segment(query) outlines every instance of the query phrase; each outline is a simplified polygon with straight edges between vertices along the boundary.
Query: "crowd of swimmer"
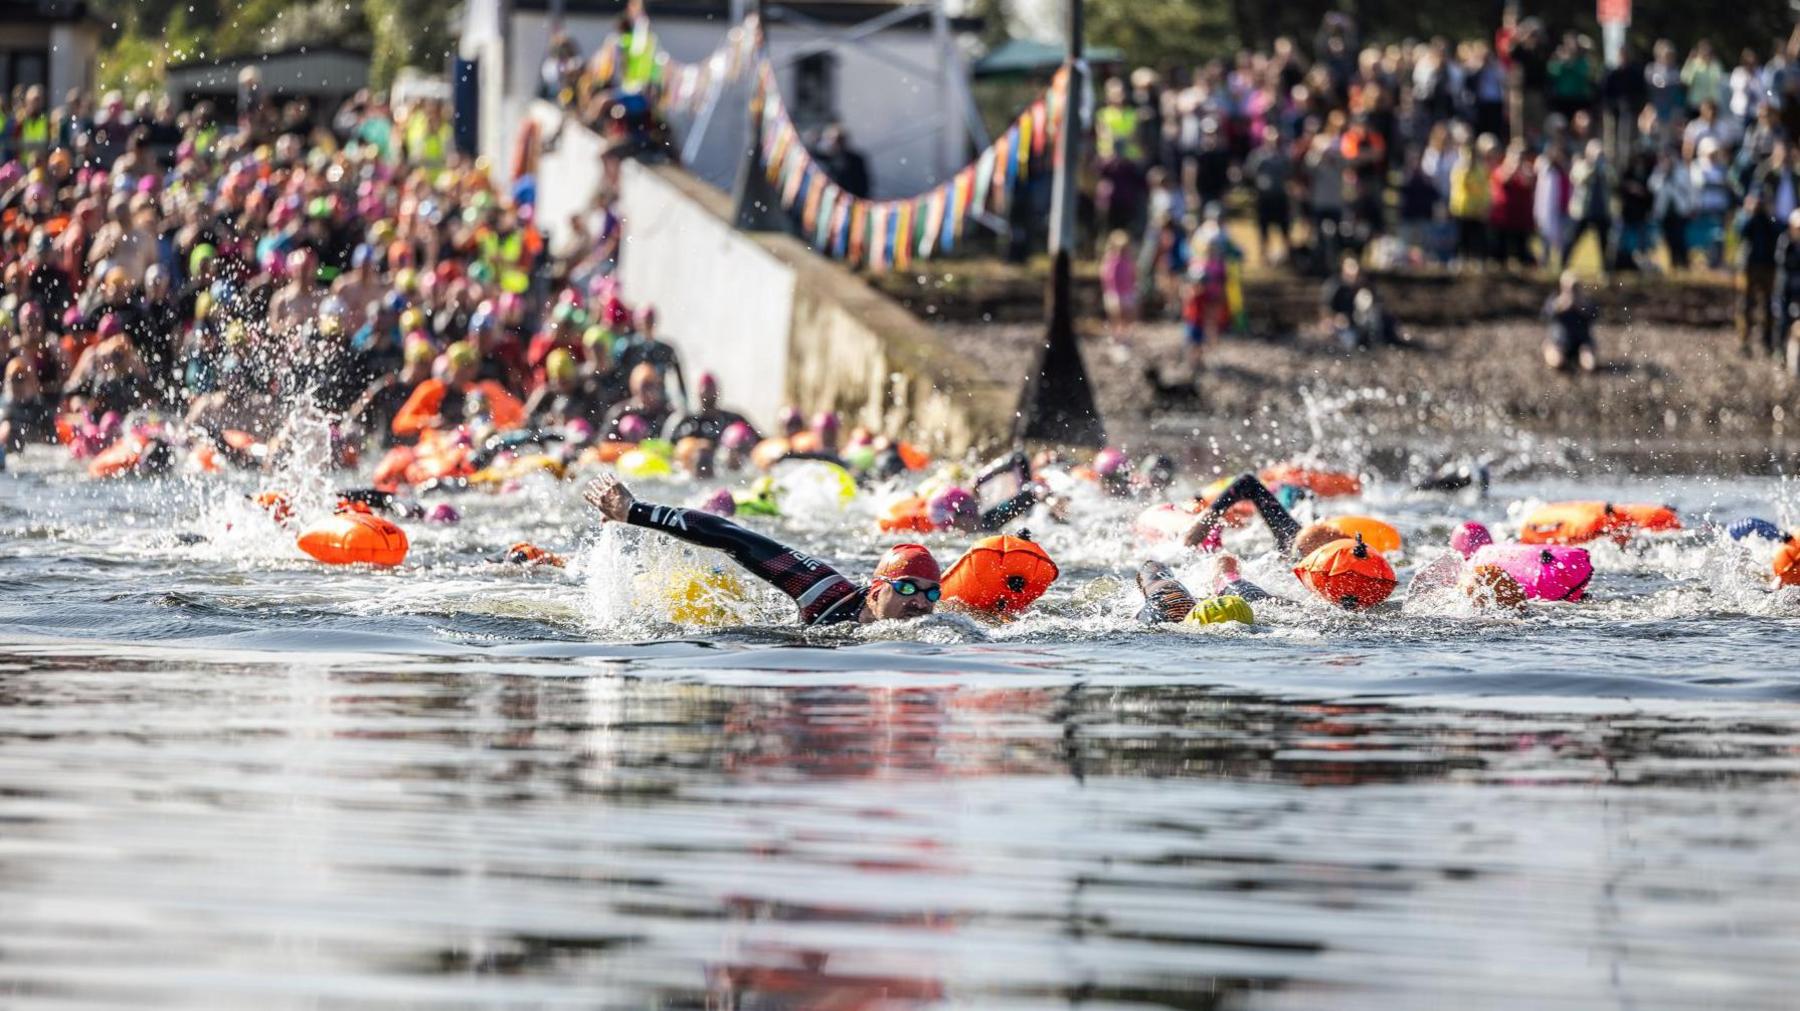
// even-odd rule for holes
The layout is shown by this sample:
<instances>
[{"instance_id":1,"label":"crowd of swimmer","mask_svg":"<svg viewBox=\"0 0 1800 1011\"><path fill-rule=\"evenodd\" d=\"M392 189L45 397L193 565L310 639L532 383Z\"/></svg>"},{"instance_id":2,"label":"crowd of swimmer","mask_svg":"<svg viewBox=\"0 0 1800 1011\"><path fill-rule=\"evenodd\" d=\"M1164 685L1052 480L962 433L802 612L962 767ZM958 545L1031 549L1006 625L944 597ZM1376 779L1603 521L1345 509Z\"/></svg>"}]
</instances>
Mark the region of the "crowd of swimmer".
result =
<instances>
[{"instance_id":1,"label":"crowd of swimmer","mask_svg":"<svg viewBox=\"0 0 1800 1011\"><path fill-rule=\"evenodd\" d=\"M321 126L302 107L253 102L229 129L204 108L156 111L157 133L108 101L105 122L61 110L49 135L0 164L0 239L6 246L0 321L6 359L0 441L9 452L67 453L99 479L271 469L313 447L298 419L329 418L325 464L355 475L326 517L302 517L295 498L273 489L257 497L306 555L329 564L398 565L410 548L401 520L455 521L454 493L513 491L533 477L598 473L585 495L602 517L719 550L794 600L806 624L864 622L927 615L942 601L1001 620L1027 611L1060 576L1055 560L1019 526L1060 522L1080 488L1139 503L1138 537L1210 553L1216 578L1195 592L1155 563L1139 572L1146 622L1250 622L1271 593L1247 580L1221 542L1223 528L1261 518L1304 588L1335 607L1375 608L1394 592L1399 533L1376 517L1339 515L1305 526L1292 516L1296 501L1359 495L1358 475L1289 465L1221 482L1190 498L1175 495L1173 462L1105 450L1087 461L1012 452L969 474L937 467L918 446L842 424L836 414L785 411L769 433L722 405L713 376L687 377L651 306L630 307L614 275L622 224L603 209L574 222L584 240L559 256L538 229L531 189L497 187L483 164L455 153L442 109L431 102L393 111L379 95L357 95ZM1487 606L1516 607L1529 598L1579 601L1593 572L1582 542L1664 534L1681 523L1667 507L1564 502L1528 516L1515 544L1473 526L1458 533L1458 551L1416 571L1408 597L1459 590ZM889 502L878 524L888 534L960 531L981 538L947 569L920 543L896 544L863 581L757 531L782 512L778 473L806 466L849 499L863 488L916 489ZM684 505L639 502L620 479L685 479L713 490ZM1732 532L1779 542L1771 565L1778 582L1800 582L1800 540L1760 521ZM504 551L506 562L556 566L560 557L528 543ZM723 585L715 576L673 592L688 603Z\"/></svg>"},{"instance_id":2,"label":"crowd of swimmer","mask_svg":"<svg viewBox=\"0 0 1800 1011\"><path fill-rule=\"evenodd\" d=\"M1400 585L1391 557L1405 551L1400 531L1376 516L1333 511L1363 495L1360 475L1289 462L1215 482L1191 496L1173 495L1174 467L1159 455L1135 463L1117 449L1104 449L1085 464L1053 451L1007 454L970 475L952 467L884 486L916 484L919 494L891 498L876 523L885 534L957 532L981 537L946 569L925 545L908 542L891 546L866 581L856 582L830 565L732 520L736 498L724 492L685 507L640 501L613 472L590 481L584 496L604 521L646 528L724 555L794 600L806 625L905 619L932 613L942 602L960 612L1006 622L1026 612L1061 576L1048 552L1018 525L1064 523L1068 502L1091 494L1138 504L1133 537L1151 553L1205 559L1197 585L1185 585L1163 561L1144 561L1135 575L1144 603L1137 616L1145 625L1255 623L1264 604L1299 603L1309 597L1326 607L1360 611L1383 606ZM1715 536L1743 543L1757 555L1767 554L1772 586L1800 586L1800 537L1762 519L1746 518L1727 527L1688 530L1670 505L1564 501L1538 506L1524 515L1513 539L1502 540L1481 523L1464 523L1410 576L1405 605L1442 606L1465 600L1478 611L1520 611L1533 601L1570 605L1584 600L1595 570L1587 545ZM1226 544L1226 530L1260 522L1303 592L1300 602L1252 582ZM1486 482L1479 469L1450 468L1418 486L1418 493L1458 493ZM707 608L691 606L705 589L743 592L728 579L676 590L683 618L705 618ZM1324 518L1305 524L1294 516L1301 502Z\"/></svg>"}]
</instances>

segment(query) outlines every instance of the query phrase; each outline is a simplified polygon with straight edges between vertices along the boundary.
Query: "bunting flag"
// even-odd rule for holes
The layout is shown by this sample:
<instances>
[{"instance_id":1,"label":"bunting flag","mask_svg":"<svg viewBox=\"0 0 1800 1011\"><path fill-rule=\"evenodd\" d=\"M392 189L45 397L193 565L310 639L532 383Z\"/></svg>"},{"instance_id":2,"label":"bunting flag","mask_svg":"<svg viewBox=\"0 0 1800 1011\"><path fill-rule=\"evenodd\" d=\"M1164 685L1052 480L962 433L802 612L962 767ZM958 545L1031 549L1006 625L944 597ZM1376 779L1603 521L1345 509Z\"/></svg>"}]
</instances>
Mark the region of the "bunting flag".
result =
<instances>
[{"instance_id":1,"label":"bunting flag","mask_svg":"<svg viewBox=\"0 0 1800 1011\"><path fill-rule=\"evenodd\" d=\"M943 188L933 190L927 199L927 210L918 245L919 255L923 258L929 258L932 254L932 246L939 241L940 236L947 224L947 202Z\"/></svg>"},{"instance_id":2,"label":"bunting flag","mask_svg":"<svg viewBox=\"0 0 1800 1011\"><path fill-rule=\"evenodd\" d=\"M1028 105L996 140L943 182L923 193L903 199L874 202L850 196L815 159L781 99L774 66L762 58L755 72L764 115L757 138L768 177L782 205L793 217L798 235L819 253L875 271L910 269L912 261L954 252L959 242L966 242L969 220L991 212L1005 217L1011 210L1015 187L1041 170L1052 151L1065 98L1052 87ZM683 79L682 89L701 86Z\"/></svg>"},{"instance_id":3,"label":"bunting flag","mask_svg":"<svg viewBox=\"0 0 1800 1011\"><path fill-rule=\"evenodd\" d=\"M836 184L828 182L824 188L824 195L821 199L815 217L815 226L812 230L812 245L816 251L829 251L833 245L831 227L836 218L837 204L841 190Z\"/></svg>"},{"instance_id":4,"label":"bunting flag","mask_svg":"<svg viewBox=\"0 0 1800 1011\"><path fill-rule=\"evenodd\" d=\"M829 226L830 245L829 254L840 261L848 257L849 219L856 199L840 192L840 198L836 203L832 221Z\"/></svg>"},{"instance_id":5,"label":"bunting flag","mask_svg":"<svg viewBox=\"0 0 1800 1011\"><path fill-rule=\"evenodd\" d=\"M824 175L820 172L809 170L807 175L809 186L805 201L802 206L801 217L802 236L809 236L814 232L825 193L826 185L822 180Z\"/></svg>"},{"instance_id":6,"label":"bunting flag","mask_svg":"<svg viewBox=\"0 0 1800 1011\"><path fill-rule=\"evenodd\" d=\"M782 99L776 69L765 53L761 24L753 14L708 56L693 64L675 59L664 49L657 57L663 68L663 88L655 101L665 118L672 114L695 115L717 100L727 85L753 74L754 100L761 104L761 121L751 124L767 178L785 209L794 216L800 234L819 253L873 270L908 269L913 259L954 252L957 242L966 240L969 219L985 214L1010 215L1016 189L1058 154L1056 140L1067 104L1091 101L1089 95L1071 96L1067 69L1057 71L1049 87L1028 105L997 139L946 180L926 192L902 199L876 202L850 196L813 157Z\"/></svg>"},{"instance_id":7,"label":"bunting flag","mask_svg":"<svg viewBox=\"0 0 1800 1011\"><path fill-rule=\"evenodd\" d=\"M853 265L864 262L865 243L868 231L869 208L863 201L856 201L851 216L848 259Z\"/></svg>"},{"instance_id":8,"label":"bunting flag","mask_svg":"<svg viewBox=\"0 0 1800 1011\"><path fill-rule=\"evenodd\" d=\"M977 160L969 202L971 210L983 209L988 205L991 192L993 172L998 153L997 147L990 146Z\"/></svg>"},{"instance_id":9,"label":"bunting flag","mask_svg":"<svg viewBox=\"0 0 1800 1011\"><path fill-rule=\"evenodd\" d=\"M1013 153L1018 141L1017 125L1004 132L993 148L995 155L995 171L990 205L996 213L1004 217L1010 214L1010 196L1016 175L1016 166Z\"/></svg>"},{"instance_id":10,"label":"bunting flag","mask_svg":"<svg viewBox=\"0 0 1800 1011\"><path fill-rule=\"evenodd\" d=\"M895 269L903 271L909 269L916 241L915 230L916 208L915 201L900 202L895 226L896 240L893 246L894 254L893 265Z\"/></svg>"}]
</instances>

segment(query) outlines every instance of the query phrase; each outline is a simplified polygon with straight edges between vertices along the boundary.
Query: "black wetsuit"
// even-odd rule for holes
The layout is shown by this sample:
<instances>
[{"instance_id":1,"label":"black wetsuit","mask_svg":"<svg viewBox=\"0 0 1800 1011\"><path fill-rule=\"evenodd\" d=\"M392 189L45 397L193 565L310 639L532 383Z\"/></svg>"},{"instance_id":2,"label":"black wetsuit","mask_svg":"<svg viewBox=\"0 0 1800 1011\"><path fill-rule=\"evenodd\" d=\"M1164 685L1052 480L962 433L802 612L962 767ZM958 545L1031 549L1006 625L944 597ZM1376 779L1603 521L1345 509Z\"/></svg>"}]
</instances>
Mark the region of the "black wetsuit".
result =
<instances>
[{"instance_id":1,"label":"black wetsuit","mask_svg":"<svg viewBox=\"0 0 1800 1011\"><path fill-rule=\"evenodd\" d=\"M1278 548L1284 552L1290 551L1302 528L1274 494L1253 474L1245 473L1234 480L1209 506L1198 519L1217 526L1231 507L1240 502L1248 501L1254 506L1275 538Z\"/></svg>"},{"instance_id":2,"label":"black wetsuit","mask_svg":"<svg viewBox=\"0 0 1800 1011\"><path fill-rule=\"evenodd\" d=\"M1180 623L1196 605L1194 597L1173 575L1166 566L1156 562L1146 562L1138 569L1138 583L1145 597L1145 604L1136 617L1143 624Z\"/></svg>"},{"instance_id":3,"label":"black wetsuit","mask_svg":"<svg viewBox=\"0 0 1800 1011\"><path fill-rule=\"evenodd\" d=\"M799 607L802 623L809 625L829 625L858 620L869 589L855 584L827 564L730 521L704 512L634 501L626 519L632 525L653 529L695 545L722 551L747 570L792 598Z\"/></svg>"},{"instance_id":4,"label":"black wetsuit","mask_svg":"<svg viewBox=\"0 0 1800 1011\"><path fill-rule=\"evenodd\" d=\"M1029 462L1024 453L1014 453L990 464L975 480L975 494L982 507L980 515L980 531L997 532L1010 522L1026 514L1042 500L1043 488L1032 480ZM986 504L995 498L1000 500L991 505Z\"/></svg>"}]
</instances>

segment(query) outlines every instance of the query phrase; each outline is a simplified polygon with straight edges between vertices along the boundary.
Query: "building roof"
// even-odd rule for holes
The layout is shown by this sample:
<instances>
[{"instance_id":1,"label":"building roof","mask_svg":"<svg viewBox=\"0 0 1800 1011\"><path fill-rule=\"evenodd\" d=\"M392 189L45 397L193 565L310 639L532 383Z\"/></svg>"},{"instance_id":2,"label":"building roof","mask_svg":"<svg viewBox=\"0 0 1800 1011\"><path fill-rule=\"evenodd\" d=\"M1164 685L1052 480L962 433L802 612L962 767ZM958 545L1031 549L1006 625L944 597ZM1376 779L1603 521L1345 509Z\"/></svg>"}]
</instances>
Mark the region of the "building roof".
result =
<instances>
[{"instance_id":1,"label":"building roof","mask_svg":"<svg viewBox=\"0 0 1800 1011\"><path fill-rule=\"evenodd\" d=\"M0 0L0 23L73 23L83 21L98 23L98 18L83 0Z\"/></svg>"},{"instance_id":2,"label":"building roof","mask_svg":"<svg viewBox=\"0 0 1800 1011\"><path fill-rule=\"evenodd\" d=\"M996 47L973 65L971 75L978 78L1013 76L1027 76L1052 73L1064 63L1065 46L1035 40L1023 39L1012 39ZM1089 64L1113 64L1123 62L1123 53L1115 47L1085 47L1084 57Z\"/></svg>"}]
</instances>

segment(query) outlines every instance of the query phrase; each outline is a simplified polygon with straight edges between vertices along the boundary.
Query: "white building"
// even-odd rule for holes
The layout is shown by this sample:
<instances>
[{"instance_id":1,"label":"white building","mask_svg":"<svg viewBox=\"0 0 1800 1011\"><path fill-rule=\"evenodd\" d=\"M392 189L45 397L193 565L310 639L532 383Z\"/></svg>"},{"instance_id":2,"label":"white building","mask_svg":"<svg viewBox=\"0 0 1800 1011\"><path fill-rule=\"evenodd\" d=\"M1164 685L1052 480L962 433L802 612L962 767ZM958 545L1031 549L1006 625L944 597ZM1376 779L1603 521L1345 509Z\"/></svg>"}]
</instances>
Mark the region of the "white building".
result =
<instances>
[{"instance_id":1,"label":"white building","mask_svg":"<svg viewBox=\"0 0 1800 1011\"><path fill-rule=\"evenodd\" d=\"M927 189L961 168L977 144L985 144L967 87L967 67L958 35L976 25L948 14L937 3L876 0L793 0L764 6L765 33L786 105L802 130L836 121L846 125L853 145L868 157L876 197L912 195ZM481 152L503 170L530 101L539 94L542 64L556 24L556 0L466 0L460 31L459 57L477 64ZM649 0L647 13L660 44L678 61L699 62L724 43L744 0ZM701 177L724 187L734 178L745 138L746 86L724 92L702 141L689 151L688 167ZM623 0L562 0L561 26L587 56L617 28Z\"/></svg>"},{"instance_id":2,"label":"white building","mask_svg":"<svg viewBox=\"0 0 1800 1011\"><path fill-rule=\"evenodd\" d=\"M86 3L75 0L6 0L0 3L0 93L10 94L15 87L44 86L49 106L59 105L70 88L91 89L94 85L102 25Z\"/></svg>"}]
</instances>

